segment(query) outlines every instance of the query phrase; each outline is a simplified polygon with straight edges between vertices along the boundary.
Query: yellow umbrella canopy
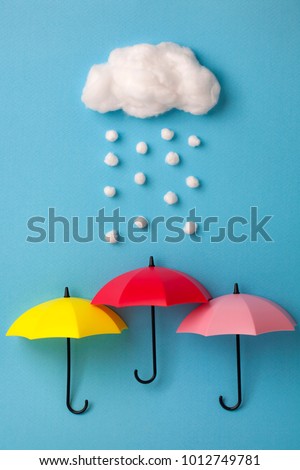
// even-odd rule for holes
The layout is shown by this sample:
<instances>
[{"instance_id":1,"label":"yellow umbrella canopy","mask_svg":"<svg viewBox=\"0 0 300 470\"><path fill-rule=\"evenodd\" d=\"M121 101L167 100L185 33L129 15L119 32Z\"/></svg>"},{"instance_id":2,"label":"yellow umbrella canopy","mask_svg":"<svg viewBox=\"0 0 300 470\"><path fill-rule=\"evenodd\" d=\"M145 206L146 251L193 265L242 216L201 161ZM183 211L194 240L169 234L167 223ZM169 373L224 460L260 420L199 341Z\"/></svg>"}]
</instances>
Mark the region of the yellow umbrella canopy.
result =
<instances>
[{"instance_id":1,"label":"yellow umbrella canopy","mask_svg":"<svg viewBox=\"0 0 300 470\"><path fill-rule=\"evenodd\" d=\"M90 300L72 297L58 298L38 305L28 310L24 313L12 324L7 333L7 336L20 336L25 337L31 340L35 339L59 337L70 338L82 338L88 336L103 334L119 334L127 327L123 320L111 309L101 304L99 308L90 304Z\"/></svg>"},{"instance_id":2,"label":"yellow umbrella canopy","mask_svg":"<svg viewBox=\"0 0 300 470\"><path fill-rule=\"evenodd\" d=\"M127 326L120 316L116 314L113 310L103 305L97 306L91 305L89 300L74 297L70 297L69 290L66 286L64 297L45 302L34 307L28 310L19 317L10 327L6 335L9 336L19 336L27 338L31 340L36 339L47 338L62 337L67 339L67 390L66 403L68 408L72 413L79 414L83 413L88 407L88 400L85 400L85 406L80 410L74 410L71 405L70 400L71 366L71 345L70 338L80 338L88 336L103 334L120 334Z\"/></svg>"}]
</instances>

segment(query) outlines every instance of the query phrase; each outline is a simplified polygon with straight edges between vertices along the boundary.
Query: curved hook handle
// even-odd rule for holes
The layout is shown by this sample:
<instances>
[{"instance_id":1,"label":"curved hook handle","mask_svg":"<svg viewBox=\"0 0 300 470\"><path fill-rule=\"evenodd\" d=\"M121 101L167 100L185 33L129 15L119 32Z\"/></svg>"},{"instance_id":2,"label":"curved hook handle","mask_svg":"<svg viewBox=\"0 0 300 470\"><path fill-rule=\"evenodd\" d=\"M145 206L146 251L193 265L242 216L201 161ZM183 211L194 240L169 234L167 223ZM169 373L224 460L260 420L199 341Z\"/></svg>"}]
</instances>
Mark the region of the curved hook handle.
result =
<instances>
[{"instance_id":1,"label":"curved hook handle","mask_svg":"<svg viewBox=\"0 0 300 470\"><path fill-rule=\"evenodd\" d=\"M226 410L229 411L233 411L237 409L238 409L241 404L242 400L240 398L238 401L236 405L231 407L227 406L224 402L223 400L223 396L219 396L219 401L220 405Z\"/></svg>"},{"instance_id":2,"label":"curved hook handle","mask_svg":"<svg viewBox=\"0 0 300 470\"><path fill-rule=\"evenodd\" d=\"M241 378L241 369L240 348L240 335L236 335L236 344L237 364L237 375L238 395L238 400L237 404L231 407L227 406L224 402L223 395L219 396L219 402L222 407L226 410L229 411L233 411L237 409L238 409L242 402Z\"/></svg>"},{"instance_id":3,"label":"curved hook handle","mask_svg":"<svg viewBox=\"0 0 300 470\"><path fill-rule=\"evenodd\" d=\"M83 408L79 410L75 410L71 405L70 395L71 377L71 345L70 338L67 338L67 382L66 401L66 405L69 411L73 413L74 414L81 414L85 412L87 410L88 406L88 400L85 400L85 403Z\"/></svg>"},{"instance_id":4,"label":"curved hook handle","mask_svg":"<svg viewBox=\"0 0 300 470\"><path fill-rule=\"evenodd\" d=\"M84 413L87 409L89 404L87 399L86 401L85 399L85 403L84 406L81 410L77 410L73 409L70 403L68 403L68 400L66 403L68 410L74 414L80 414Z\"/></svg>"},{"instance_id":5,"label":"curved hook handle","mask_svg":"<svg viewBox=\"0 0 300 470\"><path fill-rule=\"evenodd\" d=\"M146 380L141 379L138 374L138 370L136 368L134 371L134 376L137 381L142 384L148 384L154 381L156 377L157 374L156 371L155 371L150 379Z\"/></svg>"},{"instance_id":6,"label":"curved hook handle","mask_svg":"<svg viewBox=\"0 0 300 470\"><path fill-rule=\"evenodd\" d=\"M134 376L135 378L139 383L146 384L153 382L157 375L157 370L156 349L156 340L155 319L155 307L151 305L151 313L152 333L152 346L153 366L153 374L151 378L147 380L144 380L139 377L137 368L134 372Z\"/></svg>"}]
</instances>

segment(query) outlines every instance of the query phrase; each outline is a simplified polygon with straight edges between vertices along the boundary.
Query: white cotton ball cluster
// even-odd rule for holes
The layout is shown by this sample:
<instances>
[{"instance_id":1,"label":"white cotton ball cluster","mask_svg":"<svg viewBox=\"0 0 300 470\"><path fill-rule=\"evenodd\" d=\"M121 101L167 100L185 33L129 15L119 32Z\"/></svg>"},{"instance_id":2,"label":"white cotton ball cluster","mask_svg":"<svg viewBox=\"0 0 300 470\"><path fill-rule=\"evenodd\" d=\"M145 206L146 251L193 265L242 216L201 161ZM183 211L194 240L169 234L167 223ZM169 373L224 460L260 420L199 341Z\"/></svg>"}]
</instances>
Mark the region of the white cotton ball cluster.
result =
<instances>
[{"instance_id":1,"label":"white cotton ball cluster","mask_svg":"<svg viewBox=\"0 0 300 470\"><path fill-rule=\"evenodd\" d=\"M104 160L104 163L109 166L113 167L118 165L119 161L118 157L115 154L111 152L110 152L105 156Z\"/></svg>"},{"instance_id":2,"label":"white cotton ball cluster","mask_svg":"<svg viewBox=\"0 0 300 470\"><path fill-rule=\"evenodd\" d=\"M106 130L105 136L106 140L111 141L109 142L114 142L118 139L119 135L118 135L117 131L113 130L108 130L107 132Z\"/></svg>"},{"instance_id":3,"label":"white cotton ball cluster","mask_svg":"<svg viewBox=\"0 0 300 470\"><path fill-rule=\"evenodd\" d=\"M118 242L118 232L115 230L111 230L105 234L105 241L111 244L114 244Z\"/></svg>"},{"instance_id":4,"label":"white cotton ball cluster","mask_svg":"<svg viewBox=\"0 0 300 470\"><path fill-rule=\"evenodd\" d=\"M143 172L139 172L135 174L134 179L135 183L139 185L143 185L146 181L146 177L144 173Z\"/></svg>"},{"instance_id":5,"label":"white cotton ball cluster","mask_svg":"<svg viewBox=\"0 0 300 470\"><path fill-rule=\"evenodd\" d=\"M148 150L148 145L144 142L139 142L138 144L137 142L136 148L136 152L140 154L146 154Z\"/></svg>"},{"instance_id":6,"label":"white cotton ball cluster","mask_svg":"<svg viewBox=\"0 0 300 470\"><path fill-rule=\"evenodd\" d=\"M196 147L200 146L201 142L201 141L196 135L192 135L188 137L188 145L192 147Z\"/></svg>"},{"instance_id":7,"label":"white cotton ball cluster","mask_svg":"<svg viewBox=\"0 0 300 470\"><path fill-rule=\"evenodd\" d=\"M173 139L174 135L174 131L167 128L163 128L161 131L161 135L162 139L169 141Z\"/></svg>"},{"instance_id":8,"label":"white cotton ball cluster","mask_svg":"<svg viewBox=\"0 0 300 470\"><path fill-rule=\"evenodd\" d=\"M114 197L116 194L116 188L112 186L105 186L104 189L104 194L108 197Z\"/></svg>"},{"instance_id":9,"label":"white cotton ball cluster","mask_svg":"<svg viewBox=\"0 0 300 470\"><path fill-rule=\"evenodd\" d=\"M142 229L148 226L148 222L146 218L142 216L138 216L134 221L134 226L140 229Z\"/></svg>"},{"instance_id":10,"label":"white cotton ball cluster","mask_svg":"<svg viewBox=\"0 0 300 470\"><path fill-rule=\"evenodd\" d=\"M185 234L189 235L194 234L197 230L197 223L196 223L192 221L187 221L185 224L183 229Z\"/></svg>"},{"instance_id":11,"label":"white cotton ball cluster","mask_svg":"<svg viewBox=\"0 0 300 470\"><path fill-rule=\"evenodd\" d=\"M200 183L198 178L193 176L190 176L186 178L186 185L191 188L197 188L200 184Z\"/></svg>"},{"instance_id":12,"label":"white cotton ball cluster","mask_svg":"<svg viewBox=\"0 0 300 470\"><path fill-rule=\"evenodd\" d=\"M200 64L192 50L171 42L164 42L157 45L147 44L139 44L113 50L110 54L107 63L93 65L90 70L83 90L81 99L88 108L103 113L122 109L130 115L140 118L155 116L166 112L174 108L197 115L205 114L217 104L220 91L220 86L214 74Z\"/></svg>"},{"instance_id":13,"label":"white cotton ball cluster","mask_svg":"<svg viewBox=\"0 0 300 470\"><path fill-rule=\"evenodd\" d=\"M172 205L177 203L178 202L178 198L175 192L169 191L164 196L164 200L168 205Z\"/></svg>"},{"instance_id":14,"label":"white cotton ball cluster","mask_svg":"<svg viewBox=\"0 0 300 470\"><path fill-rule=\"evenodd\" d=\"M180 161L180 159L179 155L175 152L168 152L168 153L165 158L165 162L169 165L173 166L177 165Z\"/></svg>"}]
</instances>

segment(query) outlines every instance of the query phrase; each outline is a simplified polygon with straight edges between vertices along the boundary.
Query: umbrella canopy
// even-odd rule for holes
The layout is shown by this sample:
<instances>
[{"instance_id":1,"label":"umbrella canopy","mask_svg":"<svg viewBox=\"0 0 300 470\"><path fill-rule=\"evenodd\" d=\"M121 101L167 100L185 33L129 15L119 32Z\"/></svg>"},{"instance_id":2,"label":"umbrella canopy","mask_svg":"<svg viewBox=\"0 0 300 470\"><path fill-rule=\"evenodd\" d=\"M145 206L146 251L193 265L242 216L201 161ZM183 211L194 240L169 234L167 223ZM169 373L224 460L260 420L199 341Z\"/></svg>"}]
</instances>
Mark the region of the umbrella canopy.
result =
<instances>
[{"instance_id":1,"label":"umbrella canopy","mask_svg":"<svg viewBox=\"0 0 300 470\"><path fill-rule=\"evenodd\" d=\"M296 324L293 318L280 306L272 301L265 298L247 294L229 294L212 299L208 304L201 305L193 310L182 322L177 331L179 333L193 333L208 336L234 334L257 335L269 332L282 331L290 331L294 330Z\"/></svg>"},{"instance_id":2,"label":"umbrella canopy","mask_svg":"<svg viewBox=\"0 0 300 470\"><path fill-rule=\"evenodd\" d=\"M199 303L206 302L211 298L210 294L202 284L187 274L179 271L163 267L158 267L154 265L153 257L150 257L150 261L149 266L133 270L120 275L110 281L100 289L91 302L95 305L104 304L111 305L115 307L142 306L169 306L190 303Z\"/></svg>"},{"instance_id":3,"label":"umbrella canopy","mask_svg":"<svg viewBox=\"0 0 300 470\"><path fill-rule=\"evenodd\" d=\"M123 320L112 310L104 305L96 306L91 305L89 300L72 297L58 298L38 305L28 310L19 317L12 325L7 332L7 336L21 336L32 340L34 339L59 337L70 338L82 338L88 336L103 334L119 334L127 327Z\"/></svg>"},{"instance_id":4,"label":"umbrella canopy","mask_svg":"<svg viewBox=\"0 0 300 470\"><path fill-rule=\"evenodd\" d=\"M92 304L96 305L103 304L112 305L116 307L141 306L151 306L152 342L153 374L150 379L146 380L140 379L137 369L133 372L137 381L144 384L149 384L154 380L157 374L156 347L155 312L155 306L168 306L180 304L208 302L211 296L205 287L195 279L183 272L167 268L155 266L152 255L149 261L149 266L127 272L114 278L101 288L92 300Z\"/></svg>"},{"instance_id":5,"label":"umbrella canopy","mask_svg":"<svg viewBox=\"0 0 300 470\"><path fill-rule=\"evenodd\" d=\"M64 298L58 298L38 305L28 310L17 319L8 330L6 336L21 336L32 340L34 339L63 337L67 339L67 382L66 403L68 410L75 414L81 414L87 410L88 406L88 400L85 400L84 407L80 410L75 410L71 405L70 393L71 381L71 342L70 338L80 338L93 335L106 334L118 334L128 327L123 320L111 309L103 305L96 307L90 304L90 301L80 298L70 297L68 288L66 286Z\"/></svg>"},{"instance_id":6,"label":"umbrella canopy","mask_svg":"<svg viewBox=\"0 0 300 470\"><path fill-rule=\"evenodd\" d=\"M269 332L282 331L294 331L296 323L292 317L282 307L268 299L248 294L240 294L237 282L234 287L234 293L218 297L212 300L207 304L198 307L191 312L182 322L177 330L177 333L193 333L205 336L224 335L232 334L236 335L237 374L238 396L238 401L236 405L230 407L225 404L222 396L219 397L219 401L222 407L229 411L235 410L240 406L242 401L241 380L240 338L240 334L249 335L257 335Z\"/></svg>"}]
</instances>

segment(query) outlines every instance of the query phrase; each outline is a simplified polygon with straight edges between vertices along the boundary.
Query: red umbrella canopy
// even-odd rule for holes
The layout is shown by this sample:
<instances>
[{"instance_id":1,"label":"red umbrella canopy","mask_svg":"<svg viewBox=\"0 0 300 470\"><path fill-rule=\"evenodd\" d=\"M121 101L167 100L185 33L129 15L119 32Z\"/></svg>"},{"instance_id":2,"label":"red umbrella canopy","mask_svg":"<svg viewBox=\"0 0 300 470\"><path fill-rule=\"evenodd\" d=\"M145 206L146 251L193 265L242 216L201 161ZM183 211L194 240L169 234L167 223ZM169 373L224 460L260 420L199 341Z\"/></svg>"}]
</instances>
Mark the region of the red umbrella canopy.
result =
<instances>
[{"instance_id":1,"label":"red umbrella canopy","mask_svg":"<svg viewBox=\"0 0 300 470\"><path fill-rule=\"evenodd\" d=\"M110 281L100 289L93 299L91 304L98 305L102 304L111 305L117 307L140 306L169 306L178 304L195 303L206 303L211 299L211 295L202 284L192 277L180 271L167 268L154 266L153 259L154 258L150 257L150 262L148 267L141 268L130 271L120 275Z\"/></svg>"}]
</instances>

